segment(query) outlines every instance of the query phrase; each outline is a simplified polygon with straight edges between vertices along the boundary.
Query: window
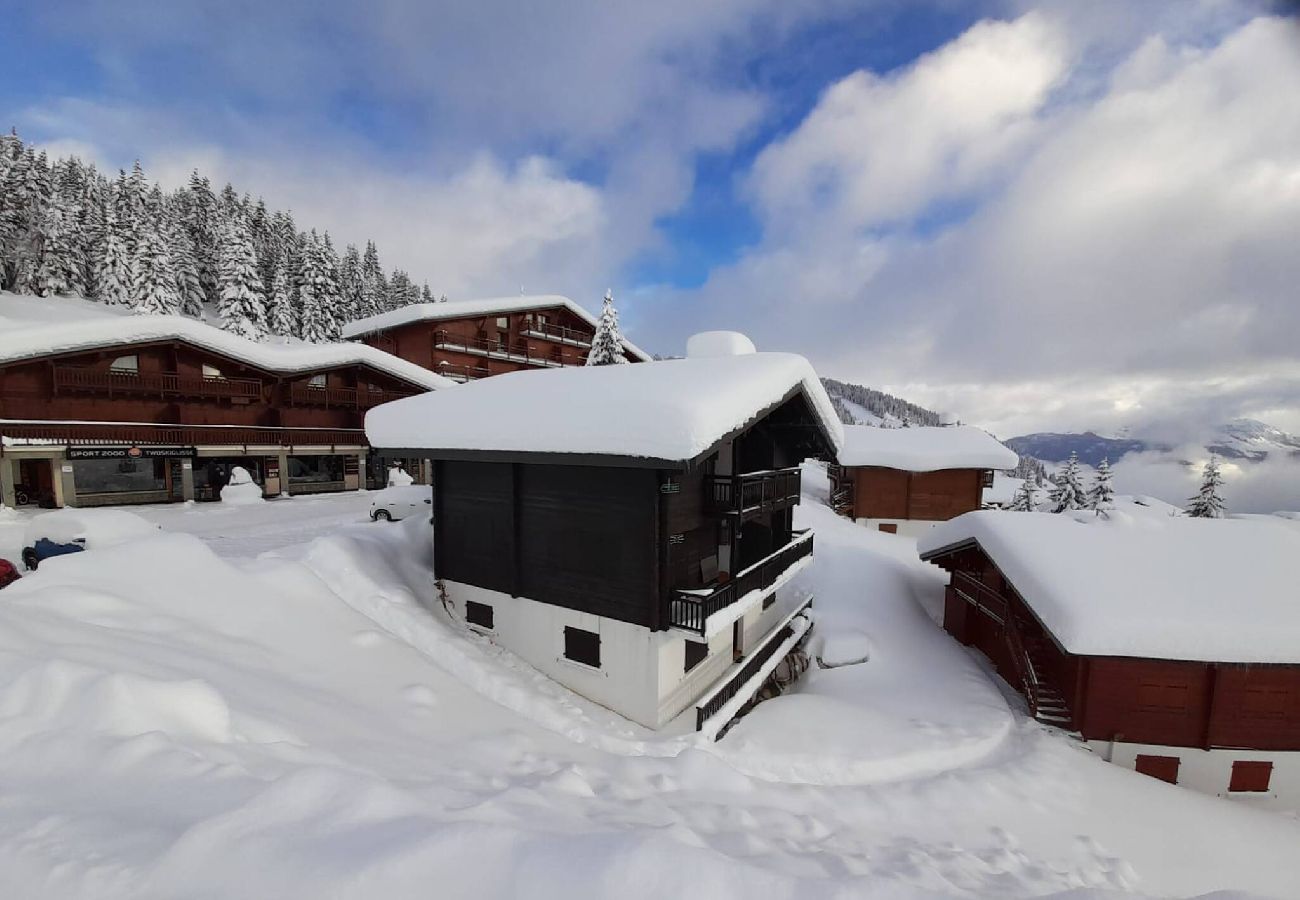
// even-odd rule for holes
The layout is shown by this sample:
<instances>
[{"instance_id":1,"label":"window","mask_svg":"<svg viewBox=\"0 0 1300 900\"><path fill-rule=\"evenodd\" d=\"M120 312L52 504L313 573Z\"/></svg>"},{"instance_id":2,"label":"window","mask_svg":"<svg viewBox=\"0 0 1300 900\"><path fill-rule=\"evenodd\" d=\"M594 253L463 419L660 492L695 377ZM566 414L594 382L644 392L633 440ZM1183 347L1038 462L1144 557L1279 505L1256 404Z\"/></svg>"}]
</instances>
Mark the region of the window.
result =
<instances>
[{"instance_id":1,"label":"window","mask_svg":"<svg viewBox=\"0 0 1300 900\"><path fill-rule=\"evenodd\" d=\"M496 325L498 329L507 330L509 326L509 322L508 317L496 317Z\"/></svg>"},{"instance_id":2,"label":"window","mask_svg":"<svg viewBox=\"0 0 1300 900\"><path fill-rule=\"evenodd\" d=\"M600 668L600 638L599 634L581 629L566 626L564 630L564 656L569 659L596 668Z\"/></svg>"},{"instance_id":3,"label":"window","mask_svg":"<svg viewBox=\"0 0 1300 900\"><path fill-rule=\"evenodd\" d=\"M139 366L138 355L133 354L119 357L112 362L110 367L110 371L116 373L126 373L137 374L139 370Z\"/></svg>"},{"instance_id":4,"label":"window","mask_svg":"<svg viewBox=\"0 0 1300 900\"><path fill-rule=\"evenodd\" d=\"M206 379L223 379L224 377L220 369L205 363L202 367L202 377Z\"/></svg>"},{"instance_id":5,"label":"window","mask_svg":"<svg viewBox=\"0 0 1300 900\"><path fill-rule=\"evenodd\" d=\"M1267 792L1269 788L1273 763L1266 761L1234 761L1232 766L1229 792Z\"/></svg>"},{"instance_id":6,"label":"window","mask_svg":"<svg viewBox=\"0 0 1300 900\"><path fill-rule=\"evenodd\" d=\"M1135 768L1138 773L1147 775L1172 784L1176 784L1180 761L1178 757L1137 754Z\"/></svg>"},{"instance_id":7,"label":"window","mask_svg":"<svg viewBox=\"0 0 1300 900\"><path fill-rule=\"evenodd\" d=\"M774 605L777 599L777 593L774 591L764 598L762 602L762 610L766 611Z\"/></svg>"},{"instance_id":8,"label":"window","mask_svg":"<svg viewBox=\"0 0 1300 900\"><path fill-rule=\"evenodd\" d=\"M327 375L323 374L318 374L311 377L308 382L308 386L312 388L323 389L327 386Z\"/></svg>"},{"instance_id":9,"label":"window","mask_svg":"<svg viewBox=\"0 0 1300 900\"><path fill-rule=\"evenodd\" d=\"M488 630L494 630L494 609L491 605L467 600L465 613L467 623Z\"/></svg>"},{"instance_id":10,"label":"window","mask_svg":"<svg viewBox=\"0 0 1300 900\"><path fill-rule=\"evenodd\" d=\"M708 657L709 649L708 644L696 641L684 640L685 652L685 658L684 671L689 672Z\"/></svg>"},{"instance_id":11,"label":"window","mask_svg":"<svg viewBox=\"0 0 1300 900\"><path fill-rule=\"evenodd\" d=\"M545 326L547 323L547 315L538 313L536 316L536 321L539 326Z\"/></svg>"}]
</instances>

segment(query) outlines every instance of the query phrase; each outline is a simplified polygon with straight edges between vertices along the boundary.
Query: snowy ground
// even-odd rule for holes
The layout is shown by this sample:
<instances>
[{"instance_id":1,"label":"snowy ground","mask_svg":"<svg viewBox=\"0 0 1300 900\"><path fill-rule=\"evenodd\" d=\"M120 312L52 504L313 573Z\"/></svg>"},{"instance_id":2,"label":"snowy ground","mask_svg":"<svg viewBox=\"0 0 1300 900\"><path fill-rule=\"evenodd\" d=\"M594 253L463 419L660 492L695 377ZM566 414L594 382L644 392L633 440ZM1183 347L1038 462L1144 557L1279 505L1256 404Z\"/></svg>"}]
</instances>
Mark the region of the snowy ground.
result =
<instances>
[{"instance_id":1,"label":"snowy ground","mask_svg":"<svg viewBox=\"0 0 1300 900\"><path fill-rule=\"evenodd\" d=\"M867 661L811 672L797 693L763 704L718 744L660 737L568 693L420 603L432 599L427 522L368 524L366 495L302 498L247 507L144 508L166 533L143 541L55 560L0 594L0 897L690 897L711 898L1195 895L1226 889L1280 897L1300 897L1300 821L1174 788L1105 764L1022 716L976 659L934 625L942 575L916 561L910 541L857 528L817 505L826 488L811 470L800 524L816 526L817 650L827 662ZM10 555L24 523L0 520L0 553Z\"/></svg>"}]
</instances>

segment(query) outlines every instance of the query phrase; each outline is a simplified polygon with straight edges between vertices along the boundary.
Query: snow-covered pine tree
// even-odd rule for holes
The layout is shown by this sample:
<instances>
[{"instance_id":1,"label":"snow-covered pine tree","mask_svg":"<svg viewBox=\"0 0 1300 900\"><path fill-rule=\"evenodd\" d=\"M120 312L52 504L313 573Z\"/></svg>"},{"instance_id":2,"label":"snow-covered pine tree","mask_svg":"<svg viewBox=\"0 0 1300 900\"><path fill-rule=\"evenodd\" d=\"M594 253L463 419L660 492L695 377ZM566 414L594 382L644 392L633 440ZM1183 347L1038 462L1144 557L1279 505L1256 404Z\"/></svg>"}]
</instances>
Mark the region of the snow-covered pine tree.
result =
<instances>
[{"instance_id":1,"label":"snow-covered pine tree","mask_svg":"<svg viewBox=\"0 0 1300 900\"><path fill-rule=\"evenodd\" d=\"M1056 477L1056 485L1050 493L1053 511L1057 513L1086 508L1087 498L1081 483L1077 453L1072 451L1064 469Z\"/></svg>"},{"instance_id":2,"label":"snow-covered pine tree","mask_svg":"<svg viewBox=\"0 0 1300 900\"><path fill-rule=\"evenodd\" d=\"M8 179L4 201L14 220L14 243L5 261L6 275L4 288L20 293L34 293L36 272L41 257L40 228L46 206L52 197L52 186L45 152L37 153L32 146L26 146L14 161Z\"/></svg>"},{"instance_id":3,"label":"snow-covered pine tree","mask_svg":"<svg viewBox=\"0 0 1300 900\"><path fill-rule=\"evenodd\" d=\"M1021 484L1014 494L1009 508L1014 511L1031 512L1037 510L1037 493L1035 481L1032 475L1024 478Z\"/></svg>"},{"instance_id":4,"label":"snow-covered pine tree","mask_svg":"<svg viewBox=\"0 0 1300 900\"><path fill-rule=\"evenodd\" d=\"M167 247L157 228L147 226L140 235L132 261L132 280L131 297L133 311L138 314L176 314L180 308L180 298L176 288L173 266Z\"/></svg>"},{"instance_id":5,"label":"snow-covered pine tree","mask_svg":"<svg viewBox=\"0 0 1300 900\"><path fill-rule=\"evenodd\" d=\"M586 366L594 366L624 364L628 362L623 352L621 335L618 323L617 312L613 303L612 291L606 290L601 313L586 362Z\"/></svg>"},{"instance_id":6,"label":"snow-covered pine tree","mask_svg":"<svg viewBox=\"0 0 1300 900\"><path fill-rule=\"evenodd\" d=\"M1113 506L1114 494L1112 482L1112 474L1109 466L1108 459L1103 458L1095 474L1093 483L1088 493L1088 506L1099 515L1104 517Z\"/></svg>"},{"instance_id":7,"label":"snow-covered pine tree","mask_svg":"<svg viewBox=\"0 0 1300 900\"><path fill-rule=\"evenodd\" d=\"M363 317L376 314L386 309L388 290L387 282L379 260L377 249L372 241L367 241L362 261L362 301Z\"/></svg>"},{"instance_id":8,"label":"snow-covered pine tree","mask_svg":"<svg viewBox=\"0 0 1300 900\"><path fill-rule=\"evenodd\" d=\"M288 258L282 258L277 266L273 277L268 304L268 323L271 333L283 337L296 337L300 335L297 312L294 304L293 287L293 279L290 273Z\"/></svg>"},{"instance_id":9,"label":"snow-covered pine tree","mask_svg":"<svg viewBox=\"0 0 1300 900\"><path fill-rule=\"evenodd\" d=\"M218 218L217 202L208 179L202 176L195 170L191 174L184 206L183 223L190 237L201 287L207 303L215 304L218 298L217 277L218 266L217 255Z\"/></svg>"},{"instance_id":10,"label":"snow-covered pine tree","mask_svg":"<svg viewBox=\"0 0 1300 900\"><path fill-rule=\"evenodd\" d=\"M314 343L329 342L338 338L337 324L332 311L338 300L337 287L324 244L314 229L303 242L298 282L301 301L300 311L301 321L300 330L302 339Z\"/></svg>"},{"instance_id":11,"label":"snow-covered pine tree","mask_svg":"<svg viewBox=\"0 0 1300 900\"><path fill-rule=\"evenodd\" d=\"M180 299L180 313L195 318L203 317L206 296L203 290L198 265L189 232L170 214L164 219L163 234L171 250L174 267L177 289Z\"/></svg>"},{"instance_id":12,"label":"snow-covered pine tree","mask_svg":"<svg viewBox=\"0 0 1300 900\"><path fill-rule=\"evenodd\" d=\"M1226 511L1226 505L1219 491L1224 482L1216 459L1212 455L1203 468L1201 485L1197 495L1189 499L1185 511L1188 516L1208 518L1223 518Z\"/></svg>"},{"instance_id":13,"label":"snow-covered pine tree","mask_svg":"<svg viewBox=\"0 0 1300 900\"><path fill-rule=\"evenodd\" d=\"M434 297L427 282L424 282L421 288L420 295L420 303L430 303L435 302Z\"/></svg>"},{"instance_id":14,"label":"snow-covered pine tree","mask_svg":"<svg viewBox=\"0 0 1300 900\"><path fill-rule=\"evenodd\" d=\"M111 306L131 306L131 269L128 251L114 212L110 210L106 221L101 252L96 261L96 279L100 301Z\"/></svg>"},{"instance_id":15,"label":"snow-covered pine tree","mask_svg":"<svg viewBox=\"0 0 1300 900\"><path fill-rule=\"evenodd\" d=\"M388 297L386 303L386 309L392 310L397 309L418 301L418 289L414 287L407 273L403 270L395 269L388 280Z\"/></svg>"},{"instance_id":16,"label":"snow-covered pine tree","mask_svg":"<svg viewBox=\"0 0 1300 900\"><path fill-rule=\"evenodd\" d=\"M321 285L320 297L326 316L327 331L324 340L331 342L340 340L342 327L345 321L344 312L342 306L339 276L339 259L333 248L329 233L325 232L322 236L320 243L321 269L323 279Z\"/></svg>"},{"instance_id":17,"label":"snow-covered pine tree","mask_svg":"<svg viewBox=\"0 0 1300 900\"><path fill-rule=\"evenodd\" d=\"M221 236L218 279L219 287L218 309L221 329L252 340L262 340L267 332L267 327L264 291L247 225L238 214L226 223Z\"/></svg>"},{"instance_id":18,"label":"snow-covered pine tree","mask_svg":"<svg viewBox=\"0 0 1300 900\"><path fill-rule=\"evenodd\" d=\"M342 321L347 322L369 315L364 309L363 285L361 256L355 245L348 244L339 265L339 281L341 316Z\"/></svg>"},{"instance_id":19,"label":"snow-covered pine tree","mask_svg":"<svg viewBox=\"0 0 1300 900\"><path fill-rule=\"evenodd\" d=\"M83 280L84 262L81 258L78 238L74 230L76 225L75 210L70 210L62 196L56 194L46 206L38 226L38 240L40 253L31 284L32 292L40 296L85 294L85 287Z\"/></svg>"}]
</instances>

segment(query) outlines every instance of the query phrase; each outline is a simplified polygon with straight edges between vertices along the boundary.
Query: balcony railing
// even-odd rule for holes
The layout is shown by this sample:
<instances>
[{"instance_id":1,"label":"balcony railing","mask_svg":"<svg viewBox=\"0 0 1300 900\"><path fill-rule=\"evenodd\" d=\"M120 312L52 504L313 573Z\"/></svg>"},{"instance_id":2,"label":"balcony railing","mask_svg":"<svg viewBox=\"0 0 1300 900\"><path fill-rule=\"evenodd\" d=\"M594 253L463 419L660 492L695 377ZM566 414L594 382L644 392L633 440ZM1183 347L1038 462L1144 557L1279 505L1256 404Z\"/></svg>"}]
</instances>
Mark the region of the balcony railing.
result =
<instances>
[{"instance_id":1,"label":"balcony railing","mask_svg":"<svg viewBox=\"0 0 1300 900\"><path fill-rule=\"evenodd\" d=\"M556 341L576 347L587 348L591 347L591 337L589 333L563 326L532 321L525 324L521 331L524 335L540 339Z\"/></svg>"},{"instance_id":2,"label":"balcony railing","mask_svg":"<svg viewBox=\"0 0 1300 900\"><path fill-rule=\"evenodd\" d=\"M488 377L492 372L485 366L478 366L458 365L440 361L436 370L438 374L451 379L463 382Z\"/></svg>"},{"instance_id":3,"label":"balcony railing","mask_svg":"<svg viewBox=\"0 0 1300 900\"><path fill-rule=\"evenodd\" d=\"M174 395L200 397L257 399L261 397L263 383L254 379L185 376L167 373L143 373L124 371L97 371L81 367L57 366L53 371L55 392L71 390L129 394Z\"/></svg>"},{"instance_id":4,"label":"balcony railing","mask_svg":"<svg viewBox=\"0 0 1300 900\"><path fill-rule=\"evenodd\" d=\"M801 560L813 554L813 535L810 530L796 532L792 540L780 549L737 574L726 583L704 590L677 590L669 602L669 624L704 635L708 617L733 604L752 592L769 588L789 569Z\"/></svg>"},{"instance_id":5,"label":"balcony railing","mask_svg":"<svg viewBox=\"0 0 1300 900\"><path fill-rule=\"evenodd\" d=\"M302 384L291 384L289 388L289 402L294 405L320 406L330 408L359 409L368 409L375 406L412 395L411 393L394 391L315 386Z\"/></svg>"},{"instance_id":6,"label":"balcony railing","mask_svg":"<svg viewBox=\"0 0 1300 900\"><path fill-rule=\"evenodd\" d=\"M448 350L544 367L559 367L564 364L557 359L553 351L538 354L530 351L525 341L507 341L493 340L483 337L467 337L450 333L444 330L439 330L434 333L433 341L435 349Z\"/></svg>"},{"instance_id":7,"label":"balcony railing","mask_svg":"<svg viewBox=\"0 0 1300 900\"><path fill-rule=\"evenodd\" d=\"M739 515L743 518L789 507L798 503L801 490L801 474L798 466L781 469L762 471L733 476L714 476L709 483L711 509L716 512Z\"/></svg>"},{"instance_id":8,"label":"balcony railing","mask_svg":"<svg viewBox=\"0 0 1300 900\"><path fill-rule=\"evenodd\" d=\"M242 445L302 446L366 445L363 429L345 429L167 424L161 425L143 423L26 421L0 421L0 431L4 436L15 440L77 444L105 444L189 446L196 445Z\"/></svg>"}]
</instances>

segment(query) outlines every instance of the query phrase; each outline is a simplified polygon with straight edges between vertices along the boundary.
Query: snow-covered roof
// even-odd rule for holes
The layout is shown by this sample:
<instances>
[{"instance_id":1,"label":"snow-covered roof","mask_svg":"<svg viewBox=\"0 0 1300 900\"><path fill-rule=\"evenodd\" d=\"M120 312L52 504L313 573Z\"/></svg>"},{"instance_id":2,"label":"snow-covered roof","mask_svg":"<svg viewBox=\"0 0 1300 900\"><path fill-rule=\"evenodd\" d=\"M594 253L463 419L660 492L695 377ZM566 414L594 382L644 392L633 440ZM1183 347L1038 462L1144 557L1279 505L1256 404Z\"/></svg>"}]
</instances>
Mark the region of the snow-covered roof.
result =
<instances>
[{"instance_id":1,"label":"snow-covered roof","mask_svg":"<svg viewBox=\"0 0 1300 900\"><path fill-rule=\"evenodd\" d=\"M455 386L455 382L378 349L354 342L311 344L296 342L254 342L187 317L136 315L77 298L39 298L0 293L0 364L53 354L154 341L181 340L274 373L293 374L357 364L366 365L429 390Z\"/></svg>"},{"instance_id":2,"label":"snow-covered roof","mask_svg":"<svg viewBox=\"0 0 1300 900\"><path fill-rule=\"evenodd\" d=\"M1300 663L1300 603L1296 603L1294 560L1300 557L1300 531L1279 522L1140 516L1114 511L1107 520L1090 513L1066 514L985 511L968 513L935 527L917 542L923 558L970 541L977 542L1065 649L1075 654L1244 663Z\"/></svg>"},{"instance_id":3,"label":"snow-covered roof","mask_svg":"<svg viewBox=\"0 0 1300 900\"><path fill-rule=\"evenodd\" d=\"M929 471L963 468L990 469L1010 469L1018 465L1017 455L981 429L971 426L887 428L860 426L845 426L845 445L838 458L840 464L847 467L870 466L892 468L910 471Z\"/></svg>"},{"instance_id":4,"label":"snow-covered roof","mask_svg":"<svg viewBox=\"0 0 1300 900\"><path fill-rule=\"evenodd\" d=\"M449 320L470 317L479 317L557 307L564 307L594 327L598 324L596 318L577 303L562 295L522 295L511 297L459 300L436 303L411 304L388 312L352 321L342 328L343 338L350 339L416 322ZM642 361L649 361L652 357L630 341L624 339L623 344L627 351Z\"/></svg>"},{"instance_id":5,"label":"snow-covered roof","mask_svg":"<svg viewBox=\"0 0 1300 900\"><path fill-rule=\"evenodd\" d=\"M782 353L758 353L740 356L656 361L640 365L580 367L509 373L468 383L454 390L403 399L374 408L366 415L366 436L375 447L513 453L567 453L678 461L692 460L801 387L833 450L842 444L842 429L829 399L810 364L801 356Z\"/></svg>"}]
</instances>

